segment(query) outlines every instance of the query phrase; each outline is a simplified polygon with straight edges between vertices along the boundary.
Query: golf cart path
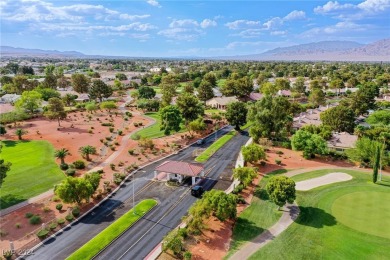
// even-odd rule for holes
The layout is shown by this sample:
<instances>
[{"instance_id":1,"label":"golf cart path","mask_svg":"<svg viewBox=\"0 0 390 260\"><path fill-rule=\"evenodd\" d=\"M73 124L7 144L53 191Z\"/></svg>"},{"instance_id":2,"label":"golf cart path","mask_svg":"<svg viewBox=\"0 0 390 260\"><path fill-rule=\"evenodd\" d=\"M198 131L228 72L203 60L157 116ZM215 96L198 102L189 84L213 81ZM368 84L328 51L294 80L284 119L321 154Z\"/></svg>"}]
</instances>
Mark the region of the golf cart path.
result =
<instances>
[{"instance_id":1,"label":"golf cart path","mask_svg":"<svg viewBox=\"0 0 390 260\"><path fill-rule=\"evenodd\" d=\"M318 177L309 179L302 181L296 183L296 190L302 191L306 191L322 186L334 183L347 181L352 179L352 176L348 174L340 172L333 172L335 173L331 173Z\"/></svg>"},{"instance_id":2,"label":"golf cart path","mask_svg":"<svg viewBox=\"0 0 390 260\"><path fill-rule=\"evenodd\" d=\"M293 204L288 204L282 215L278 222L276 223L270 228L262 233L258 236L252 240L248 242L239 250L228 259L237 260L248 259L249 257L271 241L289 227L297 218L299 214L299 209L298 205L294 202Z\"/></svg>"}]
</instances>

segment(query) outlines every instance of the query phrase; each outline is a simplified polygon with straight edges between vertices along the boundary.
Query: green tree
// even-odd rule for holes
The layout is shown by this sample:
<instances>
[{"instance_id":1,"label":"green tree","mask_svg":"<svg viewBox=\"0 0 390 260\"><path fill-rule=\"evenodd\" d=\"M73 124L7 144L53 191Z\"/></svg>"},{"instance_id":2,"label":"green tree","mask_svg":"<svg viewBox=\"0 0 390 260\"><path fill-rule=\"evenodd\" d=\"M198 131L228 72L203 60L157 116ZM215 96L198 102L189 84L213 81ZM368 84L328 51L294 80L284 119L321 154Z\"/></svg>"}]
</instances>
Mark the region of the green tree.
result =
<instances>
[{"instance_id":1,"label":"green tree","mask_svg":"<svg viewBox=\"0 0 390 260\"><path fill-rule=\"evenodd\" d=\"M109 113L112 111L110 110L117 109L117 104L116 106L115 102L111 101L105 101L101 103L100 106L101 109L106 109L108 112Z\"/></svg>"},{"instance_id":2,"label":"green tree","mask_svg":"<svg viewBox=\"0 0 390 260\"><path fill-rule=\"evenodd\" d=\"M177 106L169 105L160 110L161 121L160 130L164 130L164 134L169 136L172 131L178 132L180 129L180 125L182 121L182 117L180 111Z\"/></svg>"},{"instance_id":3,"label":"green tree","mask_svg":"<svg viewBox=\"0 0 390 260\"><path fill-rule=\"evenodd\" d=\"M74 203L81 204L83 200L88 202L90 197L94 194L94 189L92 185L89 181L84 178L68 177L59 184L55 186L54 192L63 202L68 203Z\"/></svg>"},{"instance_id":4,"label":"green tree","mask_svg":"<svg viewBox=\"0 0 390 260\"><path fill-rule=\"evenodd\" d=\"M139 94L139 98L150 99L155 97L156 93L156 90L155 92L154 88L146 86L143 86L138 89Z\"/></svg>"},{"instance_id":5,"label":"green tree","mask_svg":"<svg viewBox=\"0 0 390 260\"><path fill-rule=\"evenodd\" d=\"M227 194L223 191L219 190L212 190L205 193L204 194L202 199L202 203L209 206L211 211L207 217L209 217L212 212L218 220L223 221L227 219L235 219L237 214L236 206L237 202L236 196L233 194Z\"/></svg>"},{"instance_id":6,"label":"green tree","mask_svg":"<svg viewBox=\"0 0 390 260\"><path fill-rule=\"evenodd\" d=\"M360 165L365 167L367 166L371 167L373 166L375 162L375 158L376 150L378 146L381 148L382 144L376 141L370 139L366 137L365 137L358 139L355 144L355 148L350 149L346 150L346 153L349 159L353 161L361 163L360 164ZM382 164L385 165L388 158L384 157L383 156Z\"/></svg>"},{"instance_id":7,"label":"green tree","mask_svg":"<svg viewBox=\"0 0 390 260\"><path fill-rule=\"evenodd\" d=\"M24 91L20 99L16 101L15 106L18 108L24 109L28 111L28 112L32 114L36 110L40 107L41 107L42 101L41 97L42 97L40 93L36 91Z\"/></svg>"},{"instance_id":8,"label":"green tree","mask_svg":"<svg viewBox=\"0 0 390 260\"><path fill-rule=\"evenodd\" d=\"M203 105L198 99L198 98L191 94L187 93L182 93L184 94L179 95L176 101L177 106L186 122L186 126L190 121L193 121L204 114L204 109Z\"/></svg>"},{"instance_id":9,"label":"green tree","mask_svg":"<svg viewBox=\"0 0 390 260\"><path fill-rule=\"evenodd\" d=\"M89 79L83 74L73 74L71 77L71 79L73 90L77 92L78 93L87 93L88 91L89 83Z\"/></svg>"},{"instance_id":10,"label":"green tree","mask_svg":"<svg viewBox=\"0 0 390 260\"><path fill-rule=\"evenodd\" d=\"M238 167L240 168L235 168L233 171L233 176L234 178L239 180L243 185L245 187L249 185L257 176L256 170L252 168L248 167Z\"/></svg>"},{"instance_id":11,"label":"green tree","mask_svg":"<svg viewBox=\"0 0 390 260\"><path fill-rule=\"evenodd\" d=\"M43 114L47 117L52 120L55 119L58 121L58 126L60 126L60 120L62 120L66 118L67 114L65 110L64 104L60 98L50 98L49 101L47 108L47 111Z\"/></svg>"},{"instance_id":12,"label":"green tree","mask_svg":"<svg viewBox=\"0 0 390 260\"><path fill-rule=\"evenodd\" d=\"M187 128L190 133L193 132L199 133L207 129L207 126L204 121L201 117L193 121L188 123Z\"/></svg>"},{"instance_id":13,"label":"green tree","mask_svg":"<svg viewBox=\"0 0 390 260\"><path fill-rule=\"evenodd\" d=\"M378 170L380 166L380 148L378 145L376 150L373 169L373 183L376 183L377 182L378 174Z\"/></svg>"},{"instance_id":14,"label":"green tree","mask_svg":"<svg viewBox=\"0 0 390 260\"><path fill-rule=\"evenodd\" d=\"M305 81L303 77L298 77L293 85L293 91L299 93L303 94L304 92L305 94L306 89L305 85Z\"/></svg>"},{"instance_id":15,"label":"green tree","mask_svg":"<svg viewBox=\"0 0 390 260\"><path fill-rule=\"evenodd\" d=\"M247 76L240 78L234 73L226 80L225 84L221 88L221 92L226 96L233 96L244 97L249 95L253 90L253 84L252 80L248 77Z\"/></svg>"},{"instance_id":16,"label":"green tree","mask_svg":"<svg viewBox=\"0 0 390 260\"><path fill-rule=\"evenodd\" d=\"M329 126L333 131L353 133L355 126L355 115L351 108L342 105L338 105L338 106L331 108L328 109L320 114L320 118L324 126Z\"/></svg>"},{"instance_id":17,"label":"green tree","mask_svg":"<svg viewBox=\"0 0 390 260\"><path fill-rule=\"evenodd\" d=\"M248 120L254 122L250 129L250 134L254 139L256 143L260 137L267 138L274 138L279 139L287 135L292 124L292 119L291 115L289 111L291 106L290 102L284 97L273 97L268 95L249 107L248 116Z\"/></svg>"},{"instance_id":18,"label":"green tree","mask_svg":"<svg viewBox=\"0 0 390 260\"><path fill-rule=\"evenodd\" d=\"M265 95L275 95L277 92L277 90L275 86L270 82L264 82L260 87L260 92Z\"/></svg>"},{"instance_id":19,"label":"green tree","mask_svg":"<svg viewBox=\"0 0 390 260\"><path fill-rule=\"evenodd\" d=\"M64 76L60 77L57 80L57 85L58 87L63 89L67 88L70 84L70 81Z\"/></svg>"},{"instance_id":20,"label":"green tree","mask_svg":"<svg viewBox=\"0 0 390 260\"><path fill-rule=\"evenodd\" d=\"M293 203L296 197L295 182L291 179L285 176L275 176L271 178L270 179L266 186L266 190L268 194L270 199L279 207L279 211L281 206L282 208L287 202L289 203Z\"/></svg>"},{"instance_id":21,"label":"green tree","mask_svg":"<svg viewBox=\"0 0 390 260\"><path fill-rule=\"evenodd\" d=\"M203 80L208 82L212 85L210 86L216 86L217 84L217 79L214 73L213 72L209 72L205 74L203 78Z\"/></svg>"},{"instance_id":22,"label":"green tree","mask_svg":"<svg viewBox=\"0 0 390 260\"><path fill-rule=\"evenodd\" d=\"M266 154L264 148L257 144L253 143L245 147L244 145L241 149L241 150L243 157L246 162L252 163L256 162L260 160L265 160L266 158Z\"/></svg>"},{"instance_id":23,"label":"green tree","mask_svg":"<svg viewBox=\"0 0 390 260\"><path fill-rule=\"evenodd\" d=\"M376 107L375 103L375 99L379 94L379 87L375 84L371 82L367 82L362 85L355 93L353 93L349 99L342 100L340 103L350 107L352 109L356 116L362 115L367 113L368 110L377 108Z\"/></svg>"},{"instance_id":24,"label":"green tree","mask_svg":"<svg viewBox=\"0 0 390 260\"><path fill-rule=\"evenodd\" d=\"M5 162L4 159L0 159L0 189L1 187L3 182L6 177L8 171L10 171L11 167L12 164L9 162ZM0 141L0 154L2 150L2 146Z\"/></svg>"},{"instance_id":25,"label":"green tree","mask_svg":"<svg viewBox=\"0 0 390 260\"><path fill-rule=\"evenodd\" d=\"M99 100L101 103L103 99L106 98L110 97L113 93L113 89L101 80L99 79L95 79L97 80L93 80L88 92L90 98L93 99L99 99Z\"/></svg>"},{"instance_id":26,"label":"green tree","mask_svg":"<svg viewBox=\"0 0 390 260\"><path fill-rule=\"evenodd\" d=\"M64 96L62 97L63 101L66 105L67 106L69 107L74 104L76 97L76 95L73 95L69 93L68 93Z\"/></svg>"},{"instance_id":27,"label":"green tree","mask_svg":"<svg viewBox=\"0 0 390 260\"><path fill-rule=\"evenodd\" d=\"M326 155L328 152L327 142L320 136L316 134L313 134L307 131L303 130L298 130L291 138L291 143L293 150L302 151L303 151L303 154L304 158L308 159L312 158L317 154L322 155Z\"/></svg>"},{"instance_id":28,"label":"green tree","mask_svg":"<svg viewBox=\"0 0 390 260\"><path fill-rule=\"evenodd\" d=\"M202 101L206 101L214 97L214 94L213 89L211 84L207 81L202 80L202 81L197 89L198 94L197 95L198 98Z\"/></svg>"},{"instance_id":29,"label":"green tree","mask_svg":"<svg viewBox=\"0 0 390 260\"><path fill-rule=\"evenodd\" d=\"M36 88L36 91L40 93L41 94L41 98L45 101L48 101L49 99L54 97L59 98L61 97L61 94L57 91L51 88L42 88L38 87L40 88Z\"/></svg>"},{"instance_id":30,"label":"green tree","mask_svg":"<svg viewBox=\"0 0 390 260\"><path fill-rule=\"evenodd\" d=\"M370 114L366 120L366 122L372 125L377 125L375 124L384 125L390 125L390 111L388 110L378 110Z\"/></svg>"},{"instance_id":31,"label":"green tree","mask_svg":"<svg viewBox=\"0 0 390 260\"><path fill-rule=\"evenodd\" d=\"M92 114L92 113L98 109L98 107L96 103L94 102L88 102L87 104L86 102L85 108L86 110Z\"/></svg>"},{"instance_id":32,"label":"green tree","mask_svg":"<svg viewBox=\"0 0 390 260\"><path fill-rule=\"evenodd\" d=\"M90 161L90 159L89 155L94 154L96 154L96 148L90 145L88 145L86 146L81 147L80 146L79 151L84 158L88 161Z\"/></svg>"},{"instance_id":33,"label":"green tree","mask_svg":"<svg viewBox=\"0 0 390 260\"><path fill-rule=\"evenodd\" d=\"M227 110L225 116L229 124L233 125L237 131L240 130L240 127L246 124L248 110L245 103L241 102L233 102L227 105Z\"/></svg>"},{"instance_id":34,"label":"green tree","mask_svg":"<svg viewBox=\"0 0 390 260\"><path fill-rule=\"evenodd\" d=\"M322 89L313 89L310 93L310 94L308 98L309 102L315 107L319 107L321 105L325 105L326 101L325 99L325 95Z\"/></svg>"},{"instance_id":35,"label":"green tree","mask_svg":"<svg viewBox=\"0 0 390 260\"><path fill-rule=\"evenodd\" d=\"M28 131L20 128L19 128L15 130L15 134L17 135L19 140L22 140L22 136L28 133Z\"/></svg>"},{"instance_id":36,"label":"green tree","mask_svg":"<svg viewBox=\"0 0 390 260\"><path fill-rule=\"evenodd\" d=\"M54 156L57 158L61 160L61 164L65 164L65 159L69 154L70 156L70 154L69 150L65 148L61 148L61 149L55 151Z\"/></svg>"},{"instance_id":37,"label":"green tree","mask_svg":"<svg viewBox=\"0 0 390 260\"><path fill-rule=\"evenodd\" d=\"M115 78L121 81L126 80L128 79L126 75L122 73L117 73L115 76Z\"/></svg>"},{"instance_id":38,"label":"green tree","mask_svg":"<svg viewBox=\"0 0 390 260\"><path fill-rule=\"evenodd\" d=\"M95 172L91 173L88 173L84 175L85 180L89 182L92 186L94 192L96 191L99 186L101 178L101 175L99 173Z\"/></svg>"}]
</instances>

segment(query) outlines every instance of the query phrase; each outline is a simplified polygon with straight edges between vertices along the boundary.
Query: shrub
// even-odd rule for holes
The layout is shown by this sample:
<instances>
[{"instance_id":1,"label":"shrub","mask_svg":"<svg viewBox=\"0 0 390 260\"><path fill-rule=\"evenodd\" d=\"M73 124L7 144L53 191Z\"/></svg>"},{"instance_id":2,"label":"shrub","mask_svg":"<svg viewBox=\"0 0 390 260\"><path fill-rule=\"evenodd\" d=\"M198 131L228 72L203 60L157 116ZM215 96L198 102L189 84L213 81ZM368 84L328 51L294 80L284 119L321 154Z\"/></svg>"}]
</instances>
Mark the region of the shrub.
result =
<instances>
[{"instance_id":1,"label":"shrub","mask_svg":"<svg viewBox=\"0 0 390 260\"><path fill-rule=\"evenodd\" d=\"M3 236L9 235L7 234L9 233L4 230L0 229L0 237L5 237Z\"/></svg>"},{"instance_id":2,"label":"shrub","mask_svg":"<svg viewBox=\"0 0 390 260\"><path fill-rule=\"evenodd\" d=\"M37 235L39 239L43 239L48 235L49 231L50 230L44 229L40 230L36 235Z\"/></svg>"},{"instance_id":3,"label":"shrub","mask_svg":"<svg viewBox=\"0 0 390 260\"><path fill-rule=\"evenodd\" d=\"M63 204L60 203L56 205L56 209L59 211L61 211L63 207Z\"/></svg>"},{"instance_id":4,"label":"shrub","mask_svg":"<svg viewBox=\"0 0 390 260\"><path fill-rule=\"evenodd\" d=\"M119 142L115 141L117 142L114 142L115 145L119 146Z\"/></svg>"},{"instance_id":5,"label":"shrub","mask_svg":"<svg viewBox=\"0 0 390 260\"><path fill-rule=\"evenodd\" d=\"M265 166L266 164L266 162L265 161L261 161L260 164L260 166Z\"/></svg>"},{"instance_id":6,"label":"shrub","mask_svg":"<svg viewBox=\"0 0 390 260\"><path fill-rule=\"evenodd\" d=\"M80 210L79 207L76 206L76 207L72 209L72 215L77 218L80 214Z\"/></svg>"},{"instance_id":7,"label":"shrub","mask_svg":"<svg viewBox=\"0 0 390 260\"><path fill-rule=\"evenodd\" d=\"M111 169L114 170L115 170L115 164L111 163L110 166Z\"/></svg>"},{"instance_id":8,"label":"shrub","mask_svg":"<svg viewBox=\"0 0 390 260\"><path fill-rule=\"evenodd\" d=\"M140 140L141 139L141 135L137 133L133 133L135 134L131 135L131 139L134 140Z\"/></svg>"},{"instance_id":9,"label":"shrub","mask_svg":"<svg viewBox=\"0 0 390 260\"><path fill-rule=\"evenodd\" d=\"M132 113L128 111L125 112L126 116L131 117L132 117Z\"/></svg>"},{"instance_id":10,"label":"shrub","mask_svg":"<svg viewBox=\"0 0 390 260\"><path fill-rule=\"evenodd\" d=\"M102 169L100 169L98 170L97 171L98 174L103 174L104 172L104 170Z\"/></svg>"},{"instance_id":11,"label":"shrub","mask_svg":"<svg viewBox=\"0 0 390 260\"><path fill-rule=\"evenodd\" d=\"M69 214L64 218L69 222L70 222L74 219L73 215Z\"/></svg>"},{"instance_id":12,"label":"shrub","mask_svg":"<svg viewBox=\"0 0 390 260\"><path fill-rule=\"evenodd\" d=\"M110 136L109 137L105 137L105 138L107 141L111 141L112 139Z\"/></svg>"},{"instance_id":13,"label":"shrub","mask_svg":"<svg viewBox=\"0 0 390 260\"><path fill-rule=\"evenodd\" d=\"M50 230L52 230L56 229L58 224L54 222L49 225Z\"/></svg>"},{"instance_id":14,"label":"shrub","mask_svg":"<svg viewBox=\"0 0 390 260\"><path fill-rule=\"evenodd\" d=\"M113 133L114 129L114 127L109 127L110 134L111 133Z\"/></svg>"},{"instance_id":15,"label":"shrub","mask_svg":"<svg viewBox=\"0 0 390 260\"><path fill-rule=\"evenodd\" d=\"M129 149L128 152L130 155L134 155L134 149Z\"/></svg>"},{"instance_id":16,"label":"shrub","mask_svg":"<svg viewBox=\"0 0 390 260\"><path fill-rule=\"evenodd\" d=\"M236 186L232 192L233 194L237 194L241 192L244 188L244 185L241 184L237 185L237 188Z\"/></svg>"},{"instance_id":17,"label":"shrub","mask_svg":"<svg viewBox=\"0 0 390 260\"><path fill-rule=\"evenodd\" d=\"M76 160L78 161L73 162L74 167L77 169L84 169L85 167L85 162L81 160Z\"/></svg>"},{"instance_id":18,"label":"shrub","mask_svg":"<svg viewBox=\"0 0 390 260\"><path fill-rule=\"evenodd\" d=\"M61 218L57 220L57 222L59 225L63 225L65 222L66 221L62 218Z\"/></svg>"},{"instance_id":19,"label":"shrub","mask_svg":"<svg viewBox=\"0 0 390 260\"><path fill-rule=\"evenodd\" d=\"M89 134L93 134L93 130L89 129L91 130L88 130L88 132Z\"/></svg>"},{"instance_id":20,"label":"shrub","mask_svg":"<svg viewBox=\"0 0 390 260\"><path fill-rule=\"evenodd\" d=\"M238 197L237 195L237 203L242 204L246 204L246 202L243 196L239 195Z\"/></svg>"},{"instance_id":21,"label":"shrub","mask_svg":"<svg viewBox=\"0 0 390 260\"><path fill-rule=\"evenodd\" d=\"M46 214L47 213L51 211L49 207L45 206L44 208L43 206L43 210Z\"/></svg>"},{"instance_id":22,"label":"shrub","mask_svg":"<svg viewBox=\"0 0 390 260\"><path fill-rule=\"evenodd\" d=\"M111 123L103 123L100 125L105 126L112 127L115 126Z\"/></svg>"},{"instance_id":23,"label":"shrub","mask_svg":"<svg viewBox=\"0 0 390 260\"><path fill-rule=\"evenodd\" d=\"M138 124L139 123L135 122L132 124L136 127L138 127Z\"/></svg>"},{"instance_id":24,"label":"shrub","mask_svg":"<svg viewBox=\"0 0 390 260\"><path fill-rule=\"evenodd\" d=\"M18 229L22 228L21 227L21 222L20 224L19 222L15 224L15 227Z\"/></svg>"},{"instance_id":25,"label":"shrub","mask_svg":"<svg viewBox=\"0 0 390 260\"><path fill-rule=\"evenodd\" d=\"M282 143L282 147L287 149L291 149L291 142L289 141L285 141L283 142Z\"/></svg>"},{"instance_id":26,"label":"shrub","mask_svg":"<svg viewBox=\"0 0 390 260\"><path fill-rule=\"evenodd\" d=\"M76 170L74 169L67 169L65 172L66 175L69 176L74 176L76 172Z\"/></svg>"},{"instance_id":27,"label":"shrub","mask_svg":"<svg viewBox=\"0 0 390 260\"><path fill-rule=\"evenodd\" d=\"M64 164L60 164L60 169L65 171L66 170L69 168L69 165L65 163Z\"/></svg>"},{"instance_id":28,"label":"shrub","mask_svg":"<svg viewBox=\"0 0 390 260\"><path fill-rule=\"evenodd\" d=\"M29 220L29 223L33 225L36 225L41 223L41 217L37 215L33 215Z\"/></svg>"},{"instance_id":29,"label":"shrub","mask_svg":"<svg viewBox=\"0 0 390 260\"><path fill-rule=\"evenodd\" d=\"M143 126L143 122L139 122L138 124L139 126Z\"/></svg>"},{"instance_id":30,"label":"shrub","mask_svg":"<svg viewBox=\"0 0 390 260\"><path fill-rule=\"evenodd\" d=\"M55 202L57 202L61 201L59 197L57 196L53 196L51 200Z\"/></svg>"},{"instance_id":31,"label":"shrub","mask_svg":"<svg viewBox=\"0 0 390 260\"><path fill-rule=\"evenodd\" d=\"M28 211L25 215L26 218L31 218L33 215L33 213L29 212Z\"/></svg>"},{"instance_id":32,"label":"shrub","mask_svg":"<svg viewBox=\"0 0 390 260\"><path fill-rule=\"evenodd\" d=\"M185 251L183 255L183 258L186 260L191 260L192 258L192 253L189 251Z\"/></svg>"},{"instance_id":33,"label":"shrub","mask_svg":"<svg viewBox=\"0 0 390 260\"><path fill-rule=\"evenodd\" d=\"M14 254L15 253L11 250L5 250L7 251L3 251L3 255L6 260L8 260L12 259L12 257Z\"/></svg>"},{"instance_id":34,"label":"shrub","mask_svg":"<svg viewBox=\"0 0 390 260\"><path fill-rule=\"evenodd\" d=\"M282 162L280 161L282 160L276 159L275 158L275 162L277 165L281 165Z\"/></svg>"},{"instance_id":35,"label":"shrub","mask_svg":"<svg viewBox=\"0 0 390 260\"><path fill-rule=\"evenodd\" d=\"M118 135L122 136L121 135L123 134L123 131L121 130L117 130Z\"/></svg>"},{"instance_id":36,"label":"shrub","mask_svg":"<svg viewBox=\"0 0 390 260\"><path fill-rule=\"evenodd\" d=\"M278 150L277 152L276 150L276 154L281 155L285 154L283 152L283 151Z\"/></svg>"}]
</instances>

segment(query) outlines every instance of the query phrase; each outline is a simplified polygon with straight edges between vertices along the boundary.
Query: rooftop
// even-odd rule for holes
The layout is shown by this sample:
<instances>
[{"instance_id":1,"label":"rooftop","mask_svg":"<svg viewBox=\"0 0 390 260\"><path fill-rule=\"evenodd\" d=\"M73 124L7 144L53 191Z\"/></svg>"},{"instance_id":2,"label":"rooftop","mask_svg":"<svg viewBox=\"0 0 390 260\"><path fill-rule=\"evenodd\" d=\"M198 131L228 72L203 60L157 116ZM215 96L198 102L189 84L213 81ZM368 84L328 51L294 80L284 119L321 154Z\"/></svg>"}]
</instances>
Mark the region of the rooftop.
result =
<instances>
[{"instance_id":1,"label":"rooftop","mask_svg":"<svg viewBox=\"0 0 390 260\"><path fill-rule=\"evenodd\" d=\"M177 174L194 177L197 176L204 170L203 165L199 164L191 164L186 162L176 161L166 161L164 162L158 166L157 166L155 170L158 171L170 173Z\"/></svg>"}]
</instances>

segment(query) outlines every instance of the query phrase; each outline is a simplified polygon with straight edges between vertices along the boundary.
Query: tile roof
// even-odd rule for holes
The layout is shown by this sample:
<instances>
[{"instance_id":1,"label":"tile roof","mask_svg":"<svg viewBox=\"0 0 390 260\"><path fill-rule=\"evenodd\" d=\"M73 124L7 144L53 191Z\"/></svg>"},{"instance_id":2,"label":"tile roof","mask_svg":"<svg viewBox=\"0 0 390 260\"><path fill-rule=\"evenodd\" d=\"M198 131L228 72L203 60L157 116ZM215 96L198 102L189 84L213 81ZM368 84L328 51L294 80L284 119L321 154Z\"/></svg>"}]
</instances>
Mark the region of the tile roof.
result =
<instances>
[{"instance_id":1,"label":"tile roof","mask_svg":"<svg viewBox=\"0 0 390 260\"><path fill-rule=\"evenodd\" d=\"M166 172L170 173L177 174L194 177L199 175L204 169L202 165L198 164L191 164L186 162L176 161L166 161L161 164L154 169L157 171Z\"/></svg>"}]
</instances>

